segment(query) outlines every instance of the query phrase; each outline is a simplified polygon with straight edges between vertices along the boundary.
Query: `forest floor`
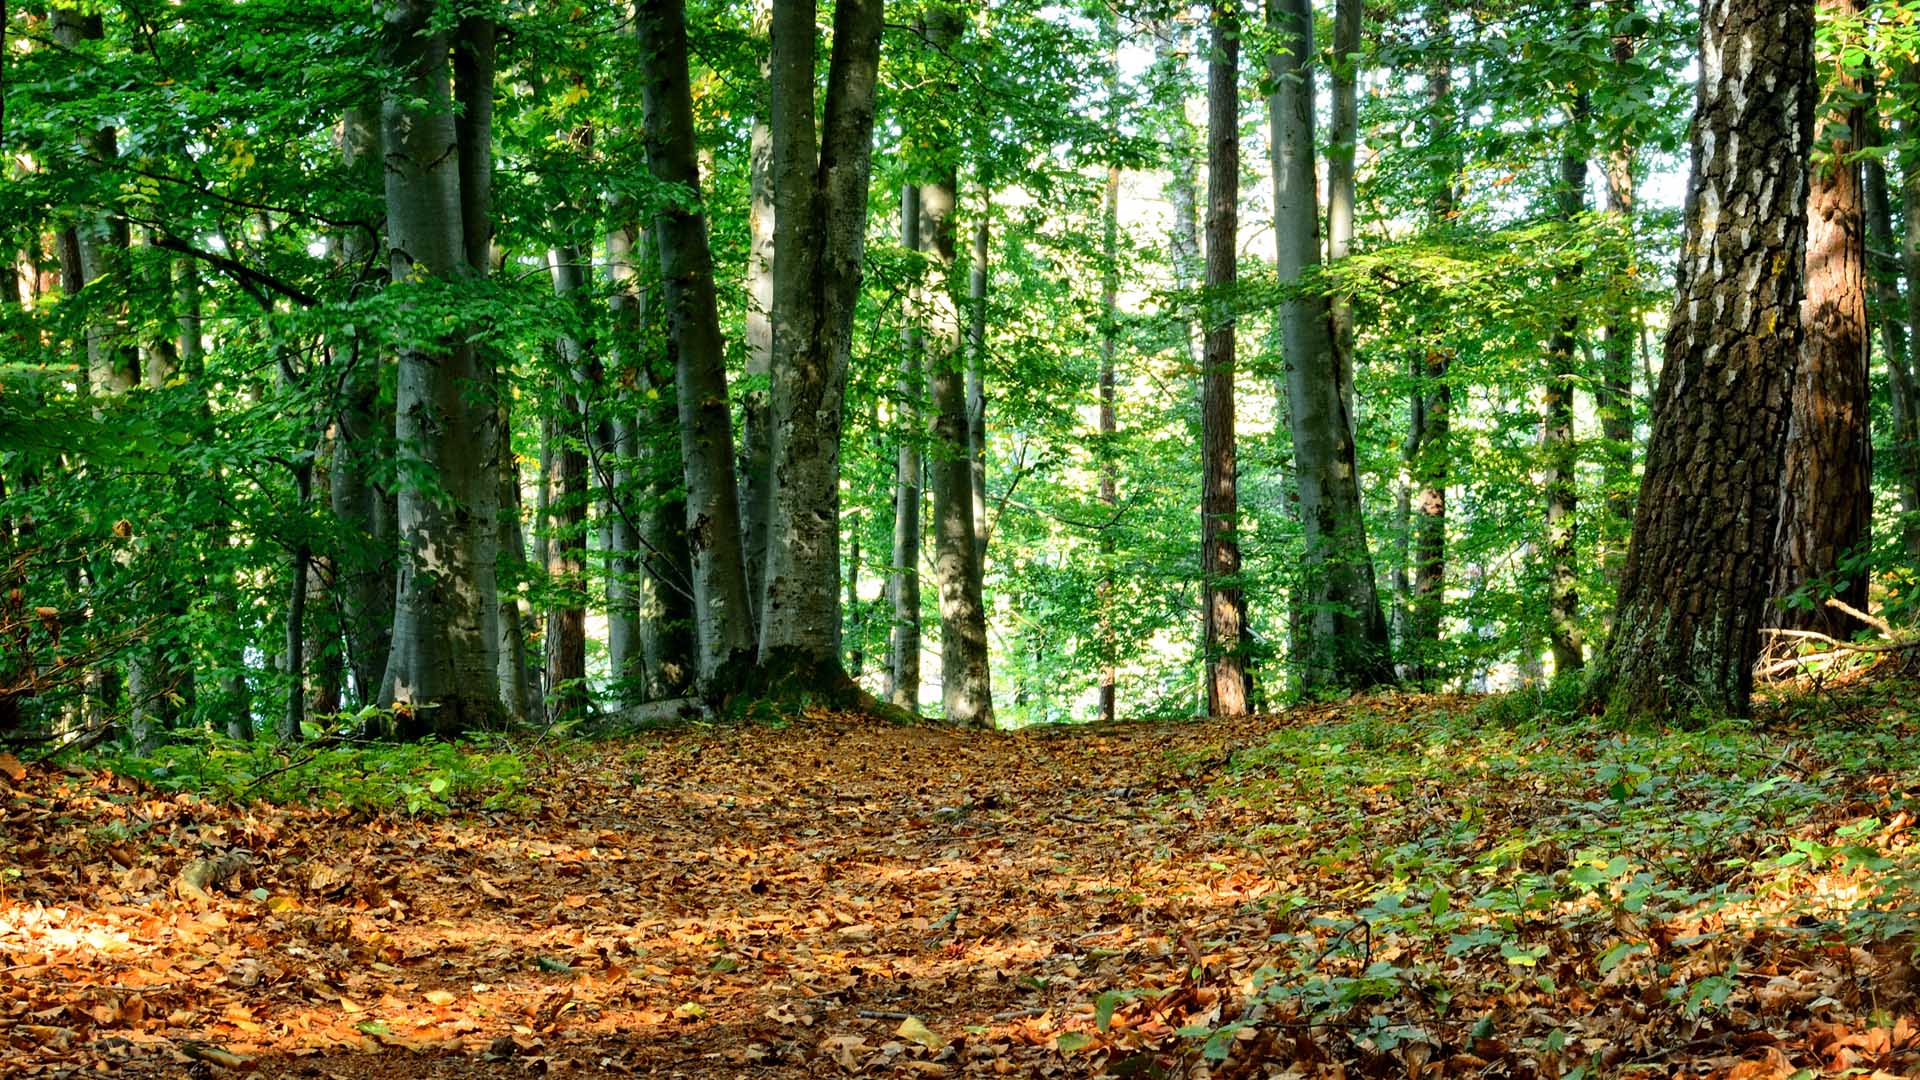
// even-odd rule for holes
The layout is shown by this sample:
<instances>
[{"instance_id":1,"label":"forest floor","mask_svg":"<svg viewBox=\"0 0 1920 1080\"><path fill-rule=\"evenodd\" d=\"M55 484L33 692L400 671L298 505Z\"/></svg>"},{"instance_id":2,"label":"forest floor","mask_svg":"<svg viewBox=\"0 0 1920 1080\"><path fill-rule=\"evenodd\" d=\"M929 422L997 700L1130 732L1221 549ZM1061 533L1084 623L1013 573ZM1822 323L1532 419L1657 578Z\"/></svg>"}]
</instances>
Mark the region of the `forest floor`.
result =
<instances>
[{"instance_id":1,"label":"forest floor","mask_svg":"<svg viewBox=\"0 0 1920 1080\"><path fill-rule=\"evenodd\" d=\"M1792 1076L1796 1071L1913 1074L1920 1066L1911 926L1920 924L1907 827L1920 789L1920 693L1895 680L1768 705L1757 721L1694 732L1621 733L1575 717L1548 722L1460 697L1386 697L1244 720L978 735L817 715L780 727L703 728L616 740L516 744L524 771L482 791L424 780L430 798L378 811L225 802L167 790L167 772L0 763L0 1074L47 1076L513 1077L543 1074L715 1077L952 1076ZM336 759L273 775L323 793Z\"/></svg>"}]
</instances>

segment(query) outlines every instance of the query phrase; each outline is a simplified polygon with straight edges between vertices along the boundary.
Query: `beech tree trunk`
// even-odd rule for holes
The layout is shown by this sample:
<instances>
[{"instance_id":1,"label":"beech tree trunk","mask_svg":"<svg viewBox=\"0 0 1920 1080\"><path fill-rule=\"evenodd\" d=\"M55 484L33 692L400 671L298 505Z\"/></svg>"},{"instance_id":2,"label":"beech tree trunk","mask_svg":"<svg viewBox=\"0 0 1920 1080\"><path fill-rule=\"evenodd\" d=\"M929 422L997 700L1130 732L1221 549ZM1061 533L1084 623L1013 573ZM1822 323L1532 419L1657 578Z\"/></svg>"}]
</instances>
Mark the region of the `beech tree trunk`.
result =
<instances>
[{"instance_id":1,"label":"beech tree trunk","mask_svg":"<svg viewBox=\"0 0 1920 1080\"><path fill-rule=\"evenodd\" d=\"M1117 349L1118 239L1120 168L1109 164L1103 200L1102 243L1102 319L1097 393L1099 402L1097 457L1100 471L1099 494L1101 502L1109 508L1118 506L1117 429L1115 359ZM1114 588L1114 542L1111 528L1101 531L1100 546L1103 563L1099 585L1098 640L1100 656L1098 716L1102 722L1114 722L1117 708L1117 645L1112 612ZM1117 74L1109 80L1109 100L1116 96Z\"/></svg>"},{"instance_id":2,"label":"beech tree trunk","mask_svg":"<svg viewBox=\"0 0 1920 1080\"><path fill-rule=\"evenodd\" d=\"M772 172L775 200L773 342L770 432L772 474L769 519L780 526L769 538L760 640L761 676L769 687L860 700L840 661L839 514L840 445L852 322L862 271L883 0L841 0L836 4L823 126L817 139L814 118L815 0L776 0L772 16L771 103Z\"/></svg>"},{"instance_id":3,"label":"beech tree trunk","mask_svg":"<svg viewBox=\"0 0 1920 1080\"><path fill-rule=\"evenodd\" d=\"M1671 720L1699 707L1737 715L1746 712L1772 573L1784 449L1795 366L1799 362L1808 158L1814 113L1811 4L1805 0L1703 0L1700 74L1691 139L1692 166L1678 286L1654 408L1654 421L1611 641L1590 693L1618 714Z\"/></svg>"},{"instance_id":4,"label":"beech tree trunk","mask_svg":"<svg viewBox=\"0 0 1920 1080\"><path fill-rule=\"evenodd\" d=\"M1893 236L1889 188L1884 161L1869 156L1862 161L1869 269L1873 283L1883 350L1887 363L1892 431L1890 436L1902 520L1901 531L1903 546L1910 556L1920 561L1920 392L1916 391L1913 369L1908 359L1906 327L1902 317L1899 262ZM1862 146L1884 146L1877 93L1870 72L1863 85Z\"/></svg>"},{"instance_id":5,"label":"beech tree trunk","mask_svg":"<svg viewBox=\"0 0 1920 1080\"><path fill-rule=\"evenodd\" d=\"M970 317L966 390L969 425L972 493L979 561L984 573L990 536L986 497L986 408L985 379L987 338L989 251L989 227L986 215L991 211L991 201L983 191L981 218L975 222L972 234L972 259L970 267L969 296Z\"/></svg>"},{"instance_id":6,"label":"beech tree trunk","mask_svg":"<svg viewBox=\"0 0 1920 1080\"><path fill-rule=\"evenodd\" d=\"M1871 345L1867 314L1867 277L1862 188L1858 163L1849 158L1859 146L1863 118L1859 83L1835 57L1816 125L1817 146L1806 186L1805 297L1801 312L1804 338L1792 386L1772 589L1772 625L1818 631L1845 639L1862 626L1857 620L1821 602L1831 595L1864 612L1867 606L1867 574L1856 560L1868 542L1872 512L1869 364ZM1858 20L1860 0L1826 0L1827 13L1842 27Z\"/></svg>"},{"instance_id":7,"label":"beech tree trunk","mask_svg":"<svg viewBox=\"0 0 1920 1080\"><path fill-rule=\"evenodd\" d=\"M973 498L971 430L964 373L968 364L957 299L956 256L957 163L947 154L930 182L921 185L920 202L930 234L923 238L932 278L927 294L927 354L934 417L930 471L934 520L934 572L942 623L942 688L945 719L956 726L992 728L993 718L983 582ZM948 50L958 43L961 25L958 13L944 9L928 15L927 39L934 48Z\"/></svg>"},{"instance_id":8,"label":"beech tree trunk","mask_svg":"<svg viewBox=\"0 0 1920 1080\"><path fill-rule=\"evenodd\" d=\"M1299 627L1294 666L1303 687L1362 687L1391 681L1390 648L1378 598L1358 487L1348 371L1342 368L1329 301L1324 294L1302 294L1282 303L1279 314L1285 366L1284 388L1305 551L1296 586ZM1267 18L1279 46L1268 55L1268 72L1274 91L1268 103L1273 163L1277 280L1299 284L1320 266L1321 251L1314 149L1313 82L1307 59L1314 53L1311 8L1307 0L1269 0Z\"/></svg>"},{"instance_id":9,"label":"beech tree trunk","mask_svg":"<svg viewBox=\"0 0 1920 1080\"><path fill-rule=\"evenodd\" d=\"M1548 637L1557 676L1564 676L1584 667L1584 646L1578 623L1577 529L1577 483L1578 451L1573 431L1579 323L1576 314L1565 315L1548 346L1547 379L1543 394L1542 439L1544 455L1545 543L1548 560ZM1580 91L1572 104L1563 136L1555 196L1559 216L1570 226L1585 209L1588 97ZM1561 286L1569 288L1584 270L1576 266L1557 273Z\"/></svg>"},{"instance_id":10,"label":"beech tree trunk","mask_svg":"<svg viewBox=\"0 0 1920 1080\"><path fill-rule=\"evenodd\" d=\"M920 447L924 435L919 404L926 387L921 361L923 341L918 322L920 315L917 295L910 295L905 305L907 324L902 331L903 349L898 383L900 443L896 462L894 538L888 595L892 604L890 701L911 712L919 711L921 633L920 628L921 596L918 564L922 545L921 516L923 466ZM901 245L909 252L921 249L919 187L910 183L902 185L900 216Z\"/></svg>"},{"instance_id":11,"label":"beech tree trunk","mask_svg":"<svg viewBox=\"0 0 1920 1080\"><path fill-rule=\"evenodd\" d=\"M593 363L583 342L571 333L562 335L555 341L561 375L551 394L556 444L552 449L545 482L552 493L548 526L550 533L546 570L549 587L559 599L549 611L545 648L548 717L558 721L579 717L589 705L586 685L586 536L589 505L586 402L584 396ZM585 285L583 253L566 245L549 251L550 272L556 294L564 301L576 302Z\"/></svg>"},{"instance_id":12,"label":"beech tree trunk","mask_svg":"<svg viewBox=\"0 0 1920 1080\"><path fill-rule=\"evenodd\" d=\"M662 208L655 217L654 232L675 367L687 502L687 536L693 578L700 681L707 695L724 692L753 656L752 614L748 605L723 348L719 330L713 273L704 216L698 209L700 190L693 124L683 0L643 0L635 7L642 50L652 58L643 87L650 168L656 180L684 188L685 199Z\"/></svg>"},{"instance_id":13,"label":"beech tree trunk","mask_svg":"<svg viewBox=\"0 0 1920 1080\"><path fill-rule=\"evenodd\" d=\"M1414 362L1410 426L1406 455L1409 464L1411 575L1406 601L1407 672L1416 682L1437 678L1446 585L1447 488L1450 475L1451 386L1447 380L1452 357L1450 350L1435 346ZM1448 0L1436 0L1429 11L1430 37L1446 44L1435 49L1427 74L1427 92L1436 116L1436 141L1451 137L1455 124L1450 53L1452 35ZM1457 210L1456 161L1448 154L1435 167L1432 217L1437 228L1446 228Z\"/></svg>"},{"instance_id":14,"label":"beech tree trunk","mask_svg":"<svg viewBox=\"0 0 1920 1080\"><path fill-rule=\"evenodd\" d=\"M1240 644L1245 617L1238 538L1237 467L1235 420L1235 320L1230 304L1216 299L1232 293L1237 281L1237 249L1239 157L1239 70L1240 14L1237 0L1216 0L1212 8L1208 108L1208 202L1206 224L1206 285L1215 299L1206 322L1202 376L1203 486L1201 513L1206 651L1209 662L1209 713L1218 716L1238 716L1247 713L1246 667Z\"/></svg>"},{"instance_id":15,"label":"beech tree trunk","mask_svg":"<svg viewBox=\"0 0 1920 1080\"><path fill-rule=\"evenodd\" d=\"M753 607L756 643L766 573L772 472L769 383L773 361L774 251L775 210L772 183L772 137L768 103L763 99L750 131L749 154L748 272L745 329L747 384L742 395L741 513L749 604ZM772 0L752 0L752 25L756 43L770 32ZM770 57L761 55L762 81L770 79Z\"/></svg>"},{"instance_id":16,"label":"beech tree trunk","mask_svg":"<svg viewBox=\"0 0 1920 1080\"><path fill-rule=\"evenodd\" d=\"M393 639L381 700L397 708L396 732L404 737L464 732L499 721L496 560L500 441L491 370L481 352L456 332L431 345L405 349L400 355L396 407L396 434L405 476L417 471L437 480L436 492L415 483L403 485L397 497L397 524L404 551L398 568ZM484 233L484 185L476 176L489 151L459 144L449 83L447 33L434 28L435 0L393 0L383 5L385 59L398 76L382 104L388 239L393 286L405 299L415 277L463 280L475 273L467 239ZM471 114L460 122L470 138L482 128Z\"/></svg>"},{"instance_id":17,"label":"beech tree trunk","mask_svg":"<svg viewBox=\"0 0 1920 1080\"><path fill-rule=\"evenodd\" d=\"M1601 451L1605 506L1598 538L1599 560L1613 582L1620 580L1633 516L1632 468L1634 429L1633 390L1633 352L1640 329L1631 293L1637 286L1637 268L1633 264L1631 237L1633 233L1635 146L1623 138L1612 146L1605 157L1606 210L1627 247L1609 267L1615 278L1601 345L1601 376L1595 391L1595 408L1603 437ZM1610 50L1614 70L1623 82L1636 52L1631 34L1615 33ZM1613 0L1608 7L1609 18L1617 25L1629 18L1635 9L1634 0Z\"/></svg>"},{"instance_id":18,"label":"beech tree trunk","mask_svg":"<svg viewBox=\"0 0 1920 1080\"><path fill-rule=\"evenodd\" d=\"M1357 76L1362 40L1362 0L1335 0L1333 23L1333 58L1330 66L1331 120L1327 153L1328 196L1327 203L1327 258L1334 263L1350 255L1355 223L1356 183L1356 157L1358 150ZM1354 390L1354 328L1351 301L1343 294L1334 294L1329 303L1333 346L1336 352L1349 425L1357 440L1358 420Z\"/></svg>"}]
</instances>

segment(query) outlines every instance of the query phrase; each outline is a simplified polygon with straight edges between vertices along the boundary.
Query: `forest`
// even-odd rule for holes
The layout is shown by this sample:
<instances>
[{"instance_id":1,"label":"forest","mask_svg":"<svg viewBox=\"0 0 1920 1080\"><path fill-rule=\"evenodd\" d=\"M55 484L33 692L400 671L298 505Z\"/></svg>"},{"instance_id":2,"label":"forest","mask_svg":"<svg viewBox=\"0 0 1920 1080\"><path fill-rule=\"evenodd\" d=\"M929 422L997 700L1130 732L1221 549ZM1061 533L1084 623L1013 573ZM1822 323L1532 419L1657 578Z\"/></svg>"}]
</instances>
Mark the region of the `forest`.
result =
<instances>
[{"instance_id":1,"label":"forest","mask_svg":"<svg viewBox=\"0 0 1920 1080\"><path fill-rule=\"evenodd\" d=\"M0 1075L717 1076L1517 1077L1914 1075L1920 1068L1920 863L1910 853L1920 739L1920 1L1895 0L658 0L578 5L529 0L13 0L0 25Z\"/></svg>"}]
</instances>

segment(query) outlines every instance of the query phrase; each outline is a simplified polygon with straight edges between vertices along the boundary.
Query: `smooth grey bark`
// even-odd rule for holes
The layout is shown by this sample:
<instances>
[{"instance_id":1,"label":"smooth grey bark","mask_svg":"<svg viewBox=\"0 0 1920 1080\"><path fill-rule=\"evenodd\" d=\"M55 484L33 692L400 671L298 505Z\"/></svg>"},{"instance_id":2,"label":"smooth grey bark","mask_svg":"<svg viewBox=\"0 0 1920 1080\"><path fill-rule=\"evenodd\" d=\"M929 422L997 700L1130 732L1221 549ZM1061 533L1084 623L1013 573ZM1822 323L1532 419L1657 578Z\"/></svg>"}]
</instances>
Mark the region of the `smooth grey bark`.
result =
<instances>
[{"instance_id":1,"label":"smooth grey bark","mask_svg":"<svg viewBox=\"0 0 1920 1080\"><path fill-rule=\"evenodd\" d=\"M1601 344L1601 376L1595 389L1595 407L1602 434L1601 449L1605 507L1598 532L1598 559L1615 583L1622 573L1633 513L1632 473L1634 428L1633 385L1633 354L1640 321L1631 294L1635 287L1632 247L1635 204L1634 176L1636 151L1634 143L1624 136L1607 150L1605 159L1606 209L1625 247L1608 268L1614 277ZM1610 53L1615 76L1625 82L1635 53L1634 38L1624 31L1613 36ZM1608 6L1609 18L1622 26L1635 9L1635 0L1612 0Z\"/></svg>"},{"instance_id":2,"label":"smooth grey bark","mask_svg":"<svg viewBox=\"0 0 1920 1080\"><path fill-rule=\"evenodd\" d=\"M714 278L704 215L700 209L700 187L693 121L683 0L642 0L636 6L636 23L643 53L648 57L642 96L649 138L647 160L656 180L682 188L682 200L662 207L653 220L653 237L660 268L670 352L674 359L687 504L687 534L694 598L699 681L704 694L729 693L732 681L753 657L753 618L748 603L724 356L717 315Z\"/></svg>"},{"instance_id":3,"label":"smooth grey bark","mask_svg":"<svg viewBox=\"0 0 1920 1080\"><path fill-rule=\"evenodd\" d=\"M859 694L840 663L839 516L840 446L852 321L860 284L869 188L876 84L883 12L883 0L841 0L836 4L823 124L817 136L814 120L815 3L811 0L775 0L772 18L771 101L772 172L775 192L774 327L771 414L772 483L769 520L780 525L769 538L760 643L761 677L770 684L857 698Z\"/></svg>"},{"instance_id":4,"label":"smooth grey bark","mask_svg":"<svg viewBox=\"0 0 1920 1080\"><path fill-rule=\"evenodd\" d=\"M895 475L893 548L889 580L889 596L892 608L890 702L912 712L918 712L921 677L921 596L919 562L922 545L921 515L923 471L921 444L925 434L920 405L927 384L922 370L923 335L919 325L918 289L912 289L906 302L906 324L902 330L903 348L897 387L899 443ZM900 211L901 246L910 253L921 250L921 211L917 184L902 184Z\"/></svg>"},{"instance_id":5,"label":"smooth grey bark","mask_svg":"<svg viewBox=\"0 0 1920 1080\"><path fill-rule=\"evenodd\" d=\"M1335 0L1333 26L1333 56L1330 68L1331 118L1327 156L1327 259L1335 263L1350 256L1355 227L1358 126L1357 91L1359 55L1362 48L1362 0ZM1342 292L1330 297L1329 311L1332 322L1332 342L1337 355L1348 420L1357 440L1358 422L1354 392L1354 327L1351 300Z\"/></svg>"},{"instance_id":6,"label":"smooth grey bark","mask_svg":"<svg viewBox=\"0 0 1920 1080\"><path fill-rule=\"evenodd\" d=\"M1887 363L1892 431L1890 435L1900 508L1904 516L1901 527L1902 543L1909 556L1920 560L1920 398L1907 352L1907 335L1902 313L1899 260L1893 235L1890 194L1885 164L1879 157L1868 156L1862 162L1865 197L1868 261L1873 285L1883 352ZM1863 80L1862 146L1883 146L1878 95L1870 72Z\"/></svg>"},{"instance_id":7,"label":"smooth grey bark","mask_svg":"<svg viewBox=\"0 0 1920 1080\"><path fill-rule=\"evenodd\" d=\"M1351 395L1336 344L1329 299L1311 286L1321 254L1314 151L1313 82L1308 61L1313 51L1311 9L1307 0L1268 0L1267 16L1277 44L1267 63L1274 91L1269 103L1273 163L1277 280L1306 288L1282 303L1279 315L1285 365L1284 389L1305 548L1302 570L1295 587L1304 592L1294 666L1303 687L1361 687L1391 682L1390 648L1377 594L1358 487L1353 425L1348 409Z\"/></svg>"},{"instance_id":8,"label":"smooth grey bark","mask_svg":"<svg viewBox=\"0 0 1920 1080\"><path fill-rule=\"evenodd\" d=\"M1584 668L1584 644L1578 622L1577 523L1577 486L1578 450L1574 438L1576 364L1580 323L1576 313L1564 316L1548 344L1547 378L1542 401L1542 425L1545 546L1548 560L1548 636L1557 678ZM1582 90L1572 103L1563 135L1555 193L1556 214L1570 226L1585 209L1589 100ZM1576 266L1556 272L1559 284L1569 288L1585 268Z\"/></svg>"},{"instance_id":9,"label":"smooth grey bark","mask_svg":"<svg viewBox=\"0 0 1920 1080\"><path fill-rule=\"evenodd\" d=\"M498 566L507 574L507 585L497 590L499 656L496 669L503 702L516 717L527 720L543 715L541 682L533 669L526 628L532 624L532 614L519 595L519 585L527 580L530 568L523 517L523 502L519 472L511 454L498 472ZM503 408L496 419L502 431L507 430L509 417Z\"/></svg>"},{"instance_id":10,"label":"smooth grey bark","mask_svg":"<svg viewBox=\"0 0 1920 1080\"><path fill-rule=\"evenodd\" d=\"M698 669L691 558L687 542L687 517L676 397L672 388L672 363L657 339L651 289L642 286L639 268L647 260L644 235L626 227L607 234L609 269L614 285L612 299L616 365L623 371L632 371L641 402L632 433L634 485L642 500L637 508L620 507L616 516L638 544L631 605L635 616L647 700L684 697L693 687Z\"/></svg>"},{"instance_id":11,"label":"smooth grey bark","mask_svg":"<svg viewBox=\"0 0 1920 1080\"><path fill-rule=\"evenodd\" d=\"M499 654L496 567L501 441L490 365L476 348L453 335L412 343L400 352L395 426L402 476L432 476L436 490L416 482L403 484L397 498L397 527L403 550L397 575L394 629L381 700L397 709L395 732L405 737L457 733L498 722L503 709L498 690ZM435 0L393 0L382 5L384 60L397 75L381 104L388 245L393 286L406 301L420 279L468 281L474 274L466 237L481 190L465 198L462 177L486 152L460 146L452 109L447 33L433 29Z\"/></svg>"},{"instance_id":12,"label":"smooth grey bark","mask_svg":"<svg viewBox=\"0 0 1920 1080\"><path fill-rule=\"evenodd\" d=\"M742 425L741 514L749 604L753 605L756 641L766 572L772 472L769 387L773 356L773 278L775 209L772 185L772 133L765 99L752 124L749 145L748 277L744 335L747 353L747 385L741 396ZM752 26L756 43L766 38L771 30L772 0L752 0ZM770 77L770 56L762 54L760 66L763 82Z\"/></svg>"},{"instance_id":13,"label":"smooth grey bark","mask_svg":"<svg viewBox=\"0 0 1920 1080\"><path fill-rule=\"evenodd\" d=\"M972 443L965 387L966 354L957 299L956 258L957 163L948 156L934 170L932 180L921 185L920 200L930 234L922 238L932 279L926 291L926 335L933 415L930 472L934 521L934 574L941 618L943 708L947 723L962 727L993 727L993 713L980 546L973 502ZM934 49L949 50L958 42L961 25L957 12L938 9L927 16L927 41Z\"/></svg>"},{"instance_id":14,"label":"smooth grey bark","mask_svg":"<svg viewBox=\"0 0 1920 1080\"><path fill-rule=\"evenodd\" d=\"M973 501L979 561L984 571L990 539L990 531L986 505L986 411L985 374L986 368L989 267L989 227L986 215L990 210L990 199L983 197L980 217L972 231L972 255L969 279L969 310L970 314L966 387Z\"/></svg>"},{"instance_id":15,"label":"smooth grey bark","mask_svg":"<svg viewBox=\"0 0 1920 1080\"><path fill-rule=\"evenodd\" d=\"M1208 187L1205 268L1207 290L1212 297L1206 321L1202 374L1203 486L1201 505L1202 566L1207 655L1209 662L1208 705L1211 716L1238 716L1247 713L1246 660L1240 648L1246 617L1238 536L1236 414L1235 408L1236 322L1229 297L1237 285L1239 164L1239 64L1241 25L1239 0L1213 0L1208 93Z\"/></svg>"},{"instance_id":16,"label":"smooth grey bark","mask_svg":"<svg viewBox=\"0 0 1920 1080\"><path fill-rule=\"evenodd\" d=\"M1117 420L1115 359L1117 351L1118 252L1120 168L1109 164L1103 197L1102 216L1102 318L1100 336L1100 364L1097 378L1098 416L1097 453L1100 501L1109 508L1118 506ZM1098 589L1097 633L1100 659L1098 678L1098 716L1102 722L1114 722L1117 710L1117 645L1112 612L1114 585L1112 529L1101 532L1100 542L1103 561ZM1109 100L1116 95L1116 76L1109 79Z\"/></svg>"}]
</instances>

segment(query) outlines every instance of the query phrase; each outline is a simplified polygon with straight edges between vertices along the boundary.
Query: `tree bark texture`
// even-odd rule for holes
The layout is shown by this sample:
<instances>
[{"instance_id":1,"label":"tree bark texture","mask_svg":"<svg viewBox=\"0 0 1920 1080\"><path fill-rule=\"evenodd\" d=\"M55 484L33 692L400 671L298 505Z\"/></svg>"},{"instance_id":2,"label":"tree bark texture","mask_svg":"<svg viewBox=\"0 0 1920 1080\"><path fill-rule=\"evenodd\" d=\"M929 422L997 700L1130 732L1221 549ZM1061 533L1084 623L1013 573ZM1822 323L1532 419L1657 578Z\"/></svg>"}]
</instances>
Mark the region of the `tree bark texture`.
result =
<instances>
[{"instance_id":1,"label":"tree bark texture","mask_svg":"<svg viewBox=\"0 0 1920 1080\"><path fill-rule=\"evenodd\" d=\"M1202 376L1203 482L1201 513L1206 651L1209 662L1209 713L1218 716L1239 716L1248 712L1245 659L1241 651L1241 631L1246 619L1238 538L1237 455L1235 424L1235 320L1230 305L1216 298L1231 293L1237 282L1237 246L1239 158L1239 86L1240 15L1237 0L1216 0L1212 8L1208 108L1208 199L1206 223L1206 285L1216 299L1206 322Z\"/></svg>"}]
</instances>

